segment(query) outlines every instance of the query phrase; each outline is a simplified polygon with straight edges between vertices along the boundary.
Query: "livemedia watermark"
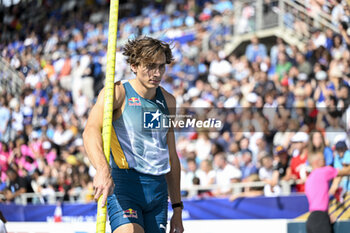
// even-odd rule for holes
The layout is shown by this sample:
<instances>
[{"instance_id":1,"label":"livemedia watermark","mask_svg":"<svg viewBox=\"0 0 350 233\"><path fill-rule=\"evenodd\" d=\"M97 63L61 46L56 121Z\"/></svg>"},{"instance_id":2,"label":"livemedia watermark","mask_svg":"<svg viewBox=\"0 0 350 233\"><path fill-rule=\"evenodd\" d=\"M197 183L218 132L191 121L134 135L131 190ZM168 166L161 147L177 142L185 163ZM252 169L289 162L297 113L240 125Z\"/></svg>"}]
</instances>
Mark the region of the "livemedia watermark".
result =
<instances>
[{"instance_id":1,"label":"livemedia watermark","mask_svg":"<svg viewBox=\"0 0 350 233\"><path fill-rule=\"evenodd\" d=\"M197 130L221 130L223 124L222 120L218 119L214 117L207 117L199 116L196 114L178 114L172 115L165 113L163 113L158 109L154 110L147 110L143 112L143 128L146 130L165 129L186 130L190 131Z\"/></svg>"},{"instance_id":2,"label":"livemedia watermark","mask_svg":"<svg viewBox=\"0 0 350 233\"><path fill-rule=\"evenodd\" d=\"M184 107L171 110L168 112L163 112L159 109L144 109L142 113L142 128L145 130L167 130L172 129L176 131L181 131L222 132L227 131L232 133L241 132L247 133L256 132L270 133L283 132L294 132L301 131L310 132L316 129L326 129L330 132L350 132L350 110L342 110L331 108L286 108L282 107L268 108L199 108Z\"/></svg>"}]
</instances>

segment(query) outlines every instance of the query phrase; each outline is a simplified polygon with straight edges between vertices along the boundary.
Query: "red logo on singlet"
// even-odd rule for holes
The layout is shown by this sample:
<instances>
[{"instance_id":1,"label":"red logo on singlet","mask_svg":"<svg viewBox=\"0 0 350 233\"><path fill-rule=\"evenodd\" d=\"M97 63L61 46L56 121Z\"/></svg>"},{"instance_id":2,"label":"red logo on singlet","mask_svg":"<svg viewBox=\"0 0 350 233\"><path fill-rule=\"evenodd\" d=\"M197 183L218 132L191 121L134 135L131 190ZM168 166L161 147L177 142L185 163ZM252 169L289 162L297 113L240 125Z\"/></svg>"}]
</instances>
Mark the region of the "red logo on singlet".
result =
<instances>
[{"instance_id":1,"label":"red logo on singlet","mask_svg":"<svg viewBox=\"0 0 350 233\"><path fill-rule=\"evenodd\" d=\"M132 97L128 99L128 102L129 106L141 106L141 101L136 97Z\"/></svg>"}]
</instances>

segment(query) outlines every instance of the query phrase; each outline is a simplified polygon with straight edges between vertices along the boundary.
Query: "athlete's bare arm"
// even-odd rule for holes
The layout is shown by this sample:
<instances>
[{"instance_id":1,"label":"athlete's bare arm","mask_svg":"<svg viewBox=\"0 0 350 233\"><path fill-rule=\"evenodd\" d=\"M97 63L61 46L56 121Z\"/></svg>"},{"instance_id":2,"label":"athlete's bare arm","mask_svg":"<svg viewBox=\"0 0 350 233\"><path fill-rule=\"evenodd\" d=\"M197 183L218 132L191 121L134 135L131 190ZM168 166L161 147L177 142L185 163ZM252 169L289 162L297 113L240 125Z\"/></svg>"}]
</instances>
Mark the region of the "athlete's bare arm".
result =
<instances>
[{"instance_id":1,"label":"athlete's bare arm","mask_svg":"<svg viewBox=\"0 0 350 233\"><path fill-rule=\"evenodd\" d=\"M96 170L96 174L94 178L93 184L95 189L95 201L99 198L102 193L103 195L103 204L105 204L107 196L113 192L114 183L111 177L109 164L108 164L103 152L102 135L103 116L104 104L104 95L105 91L102 89L95 104L92 109L89 115L88 121L83 133L84 146L90 161ZM116 112L122 108L122 106L125 94L122 84L119 82L115 84L115 97L113 103L113 111Z\"/></svg>"},{"instance_id":2,"label":"athlete's bare arm","mask_svg":"<svg viewBox=\"0 0 350 233\"><path fill-rule=\"evenodd\" d=\"M181 171L179 159L176 151L175 140L174 132L172 128L168 131L167 138L167 142L168 146L171 165L171 170L166 176L168 186L168 190L171 202L172 203L177 203L181 202L180 183L180 177ZM182 233L184 230L182 223L182 208L175 208L173 214L172 218L170 222L170 232L174 232L175 229L177 233ZM163 89L162 90L163 94L167 103L170 115L176 115L176 101L174 97Z\"/></svg>"}]
</instances>

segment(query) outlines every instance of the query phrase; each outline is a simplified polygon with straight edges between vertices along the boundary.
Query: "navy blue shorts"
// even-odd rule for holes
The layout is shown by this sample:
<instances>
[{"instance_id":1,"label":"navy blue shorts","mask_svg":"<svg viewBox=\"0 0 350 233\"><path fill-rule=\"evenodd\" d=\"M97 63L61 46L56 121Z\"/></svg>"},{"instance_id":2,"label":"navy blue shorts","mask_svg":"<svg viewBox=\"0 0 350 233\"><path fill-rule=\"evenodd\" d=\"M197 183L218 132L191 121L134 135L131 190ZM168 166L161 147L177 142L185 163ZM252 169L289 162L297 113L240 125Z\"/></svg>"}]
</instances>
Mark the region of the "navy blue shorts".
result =
<instances>
[{"instance_id":1,"label":"navy blue shorts","mask_svg":"<svg viewBox=\"0 0 350 233\"><path fill-rule=\"evenodd\" d=\"M112 171L112 175L115 185L114 194L108 197L107 202L107 209L112 232L122 225L129 223L137 223L144 228L145 233L166 233L168 202L167 182L166 184L165 175L157 176L149 175L140 173L133 169L114 169Z\"/></svg>"}]
</instances>

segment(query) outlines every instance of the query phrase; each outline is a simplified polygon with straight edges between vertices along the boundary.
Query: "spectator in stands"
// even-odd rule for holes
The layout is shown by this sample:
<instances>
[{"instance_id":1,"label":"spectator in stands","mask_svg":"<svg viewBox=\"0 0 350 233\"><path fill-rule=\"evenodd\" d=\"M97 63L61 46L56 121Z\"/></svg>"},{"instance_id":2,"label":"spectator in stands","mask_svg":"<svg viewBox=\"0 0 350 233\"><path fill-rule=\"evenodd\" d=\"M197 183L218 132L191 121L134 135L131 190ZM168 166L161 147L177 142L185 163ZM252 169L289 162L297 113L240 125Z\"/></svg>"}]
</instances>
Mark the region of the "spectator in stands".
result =
<instances>
[{"instance_id":1,"label":"spectator in stands","mask_svg":"<svg viewBox=\"0 0 350 233\"><path fill-rule=\"evenodd\" d=\"M273 126L273 128L275 128L277 132L274 134L273 139L273 146L279 146L279 145L287 148L289 145L290 135L291 133L287 131L288 129L288 124L287 119L283 118L282 117L282 116L275 115ZM281 111L285 112L282 108L278 108L278 113Z\"/></svg>"},{"instance_id":2,"label":"spectator in stands","mask_svg":"<svg viewBox=\"0 0 350 233\"><path fill-rule=\"evenodd\" d=\"M3 192L7 202L14 202L16 197L20 196L21 194L29 192L33 192L33 191L29 182L28 181L27 177L20 177L17 172L12 168L8 168L7 172L6 173L8 177L8 185L6 189Z\"/></svg>"},{"instance_id":3,"label":"spectator in stands","mask_svg":"<svg viewBox=\"0 0 350 233\"><path fill-rule=\"evenodd\" d=\"M8 134L9 133L8 131L9 129L11 116L10 111L7 105L7 103L4 97L2 95L0 98L0 140L3 141L7 142L8 140L6 133Z\"/></svg>"},{"instance_id":4,"label":"spectator in stands","mask_svg":"<svg viewBox=\"0 0 350 233\"><path fill-rule=\"evenodd\" d=\"M310 37L310 31L308 23L307 25L308 16L304 14L305 13L299 11L298 13L297 13L299 17L296 17L294 23L294 28L298 34L304 38L305 39ZM293 16L292 17L293 19Z\"/></svg>"},{"instance_id":5,"label":"spectator in stands","mask_svg":"<svg viewBox=\"0 0 350 233\"><path fill-rule=\"evenodd\" d=\"M298 92L296 91L302 90L301 93L302 97L307 96L305 97L309 96L309 93L307 92L312 92L312 87L310 82L309 81L307 74L303 73L299 73L297 77L297 80L295 86L295 96L294 96L297 101L299 96L297 96ZM306 102L303 98L302 101Z\"/></svg>"},{"instance_id":6,"label":"spectator in stands","mask_svg":"<svg viewBox=\"0 0 350 233\"><path fill-rule=\"evenodd\" d=\"M216 154L214 158L214 164L216 168L214 169L216 173L215 178L215 182L218 186L218 190L217 188L214 192L215 197L216 196L224 196L229 195L232 191L233 190L229 187L231 183L235 183L240 181L242 176L242 172L231 164L227 163L226 156L227 155L223 152L220 153Z\"/></svg>"},{"instance_id":7,"label":"spectator in stands","mask_svg":"<svg viewBox=\"0 0 350 233\"><path fill-rule=\"evenodd\" d=\"M8 168L9 163L8 162L10 156L10 152L11 152L9 148L8 144L4 143L6 142L1 142L0 147L0 182L4 182L6 178L6 172Z\"/></svg>"},{"instance_id":8,"label":"spectator in stands","mask_svg":"<svg viewBox=\"0 0 350 233\"><path fill-rule=\"evenodd\" d=\"M342 55L346 52L347 49L345 45L342 40L342 36L338 34L336 34L333 38L333 45L330 51L332 57L338 57Z\"/></svg>"},{"instance_id":9,"label":"spectator in stands","mask_svg":"<svg viewBox=\"0 0 350 233\"><path fill-rule=\"evenodd\" d=\"M203 160L201 163L200 170L197 170L197 175L199 176L193 178L191 187L193 187L193 185L198 185L202 188L195 193L198 193L195 195L199 198L209 197L213 196L211 188L207 186L213 185L215 181L215 174L214 170L212 170L210 161L208 160ZM190 195L192 195L196 192L191 192L190 191Z\"/></svg>"},{"instance_id":10,"label":"spectator in stands","mask_svg":"<svg viewBox=\"0 0 350 233\"><path fill-rule=\"evenodd\" d=\"M43 194L42 192L43 186L42 179L40 179L41 173L38 169L36 169L31 176L31 182L30 180L31 186L32 188L34 193L38 194L39 197L35 197L32 202L35 203L45 203L44 198L39 194Z\"/></svg>"},{"instance_id":11,"label":"spectator in stands","mask_svg":"<svg viewBox=\"0 0 350 233\"><path fill-rule=\"evenodd\" d=\"M261 159L261 162L262 166L259 170L259 178L260 180L265 182L266 183L264 187L264 195L267 196L275 196L280 194L281 190L280 191L280 187L278 184L278 178L280 177L277 177L277 182L273 180L273 176L275 171L274 168L273 163L273 159L271 156L267 155ZM278 172L277 170L276 173Z\"/></svg>"},{"instance_id":12,"label":"spectator in stands","mask_svg":"<svg viewBox=\"0 0 350 233\"><path fill-rule=\"evenodd\" d=\"M309 61L306 60L304 55L300 52L299 51L296 55L296 61L298 66L297 67L300 74L302 74L302 73L307 75L306 78L306 79L308 78L307 76L311 74L312 70L312 67Z\"/></svg>"},{"instance_id":13,"label":"spectator in stands","mask_svg":"<svg viewBox=\"0 0 350 233\"><path fill-rule=\"evenodd\" d=\"M198 173L196 160L193 158L188 158L187 161L187 171L185 176L181 178L185 180L185 187L188 188L192 187L193 184L193 180L196 176L198 179Z\"/></svg>"},{"instance_id":14,"label":"spectator in stands","mask_svg":"<svg viewBox=\"0 0 350 233\"><path fill-rule=\"evenodd\" d=\"M291 178L291 174L290 161L291 159L289 155L287 150L282 146L277 146L274 151L274 168L271 185L273 193L277 193L280 189L280 187L273 188L276 186L280 186L280 181L289 181Z\"/></svg>"},{"instance_id":15,"label":"spectator in stands","mask_svg":"<svg viewBox=\"0 0 350 233\"><path fill-rule=\"evenodd\" d=\"M44 141L42 145L43 151L43 156L48 165L52 165L54 161L57 157L57 153L55 148L52 148L52 144L48 141Z\"/></svg>"},{"instance_id":16,"label":"spectator in stands","mask_svg":"<svg viewBox=\"0 0 350 233\"><path fill-rule=\"evenodd\" d=\"M271 46L270 53L270 57L272 66L276 66L277 64L278 58L278 54L281 52L285 52L286 48L286 44L285 46L283 39L277 36L276 41L272 47Z\"/></svg>"},{"instance_id":17,"label":"spectator in stands","mask_svg":"<svg viewBox=\"0 0 350 233\"><path fill-rule=\"evenodd\" d=\"M343 17L345 14L344 8L342 4L343 0L335 0L333 4L334 4L331 14L332 18L332 23L336 26L338 26L341 21L342 21Z\"/></svg>"},{"instance_id":18,"label":"spectator in stands","mask_svg":"<svg viewBox=\"0 0 350 233\"><path fill-rule=\"evenodd\" d=\"M200 164L200 167L197 173L198 177L200 181L201 186L206 186L211 185L215 183L215 172L212 168L212 164L211 161L207 160L203 160Z\"/></svg>"},{"instance_id":19,"label":"spectator in stands","mask_svg":"<svg viewBox=\"0 0 350 233\"><path fill-rule=\"evenodd\" d=\"M339 114L337 111L331 111L336 109L334 107L330 109L328 114L327 116L327 120L329 124L329 125L325 130L325 137L326 143L328 146L333 147L337 141L336 140L338 136L345 138L347 138L347 134L343 127L339 124L341 124ZM335 99L334 95L333 98L331 95L331 98Z\"/></svg>"},{"instance_id":20,"label":"spectator in stands","mask_svg":"<svg viewBox=\"0 0 350 233\"><path fill-rule=\"evenodd\" d=\"M288 76L289 70L290 70L292 66L291 62L288 61L287 56L284 52L280 52L278 55L278 60L276 68L276 72L278 80L279 81L281 81L287 74Z\"/></svg>"},{"instance_id":21,"label":"spectator in stands","mask_svg":"<svg viewBox=\"0 0 350 233\"><path fill-rule=\"evenodd\" d=\"M254 36L251 40L251 44L248 45L245 52L246 58L247 58L249 62L254 62L264 60L267 55L267 51L265 45L259 43L259 40L257 36Z\"/></svg>"},{"instance_id":22,"label":"spectator in stands","mask_svg":"<svg viewBox=\"0 0 350 233\"><path fill-rule=\"evenodd\" d=\"M254 31L255 27L254 22L252 22L252 19L255 15L255 10L252 3L244 3L242 10L241 17L239 17L240 19L237 25L237 30L239 34L244 34L242 33Z\"/></svg>"},{"instance_id":23,"label":"spectator in stands","mask_svg":"<svg viewBox=\"0 0 350 233\"><path fill-rule=\"evenodd\" d=\"M78 118L84 115L87 111L90 106L88 98L84 95L82 90L79 90L78 93L78 95L75 102L74 103L74 111Z\"/></svg>"},{"instance_id":24,"label":"spectator in stands","mask_svg":"<svg viewBox=\"0 0 350 233\"><path fill-rule=\"evenodd\" d=\"M313 97L316 102L316 106L325 107L325 98L329 91L331 91L332 87L328 84L327 83L327 74L325 71L321 70L316 70L315 73L315 77L317 81L317 86L315 89L315 91Z\"/></svg>"},{"instance_id":25,"label":"spectator in stands","mask_svg":"<svg viewBox=\"0 0 350 233\"><path fill-rule=\"evenodd\" d=\"M335 149L334 168L335 168L339 170L350 167L350 150L348 150L348 146L347 146L345 141L340 141L335 144ZM337 187L340 185L342 191L341 193L343 194L350 190L350 183L349 176L345 177L338 177L334 179L334 187ZM334 192L334 188L332 191Z\"/></svg>"},{"instance_id":26,"label":"spectator in stands","mask_svg":"<svg viewBox=\"0 0 350 233\"><path fill-rule=\"evenodd\" d=\"M248 149L246 149L241 152L242 154L242 161L243 163L241 167L242 177L241 176L242 181L247 181L246 178L247 178L253 174L257 174L258 172L258 170L254 164L253 165L252 158L252 152Z\"/></svg>"},{"instance_id":27,"label":"spectator in stands","mask_svg":"<svg viewBox=\"0 0 350 233\"><path fill-rule=\"evenodd\" d=\"M311 31L312 35L311 38L312 48L315 50L321 47L322 45L322 47L326 48L326 37L324 33L322 32L320 28L312 28Z\"/></svg>"},{"instance_id":28,"label":"spectator in stands","mask_svg":"<svg viewBox=\"0 0 350 233\"><path fill-rule=\"evenodd\" d=\"M293 179L302 183L296 184L296 191L299 192L304 192L305 187L304 183L307 177L306 170L307 154L308 156L307 144L309 140L309 135L304 132L297 132L291 139L292 144L293 152L292 151L294 157L291 160L290 164L292 179Z\"/></svg>"},{"instance_id":29,"label":"spectator in stands","mask_svg":"<svg viewBox=\"0 0 350 233\"><path fill-rule=\"evenodd\" d=\"M209 137L207 133L198 133L198 137L195 143L195 151L197 156L196 156L200 163L202 160L212 159L212 156L210 155L210 151L212 144Z\"/></svg>"},{"instance_id":30,"label":"spectator in stands","mask_svg":"<svg viewBox=\"0 0 350 233\"><path fill-rule=\"evenodd\" d=\"M313 154L317 152L321 152L324 154L325 164L327 166L332 166L333 164L333 152L331 148L327 146L326 146L324 137L322 133L318 130L315 130L310 133L310 141L308 149L309 154Z\"/></svg>"}]
</instances>

